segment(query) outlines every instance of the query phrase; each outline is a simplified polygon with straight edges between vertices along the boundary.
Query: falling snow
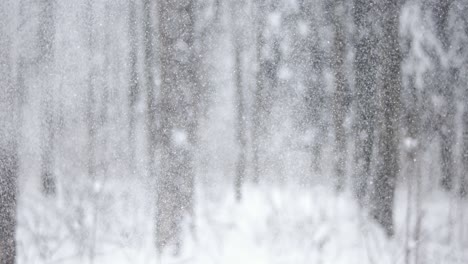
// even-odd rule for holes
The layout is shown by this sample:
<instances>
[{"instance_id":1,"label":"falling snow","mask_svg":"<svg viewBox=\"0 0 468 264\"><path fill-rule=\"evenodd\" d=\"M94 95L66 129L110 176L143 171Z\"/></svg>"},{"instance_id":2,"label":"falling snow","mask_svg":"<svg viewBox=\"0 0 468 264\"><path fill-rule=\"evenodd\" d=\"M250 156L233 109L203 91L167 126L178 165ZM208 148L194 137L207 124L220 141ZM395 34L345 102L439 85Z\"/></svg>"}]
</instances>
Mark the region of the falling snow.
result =
<instances>
[{"instance_id":1,"label":"falling snow","mask_svg":"<svg viewBox=\"0 0 468 264\"><path fill-rule=\"evenodd\" d=\"M169 263L232 264L311 263L468 263L468 0L345 1L311 0L4 0L0 2L0 264L47 263Z\"/></svg>"}]
</instances>

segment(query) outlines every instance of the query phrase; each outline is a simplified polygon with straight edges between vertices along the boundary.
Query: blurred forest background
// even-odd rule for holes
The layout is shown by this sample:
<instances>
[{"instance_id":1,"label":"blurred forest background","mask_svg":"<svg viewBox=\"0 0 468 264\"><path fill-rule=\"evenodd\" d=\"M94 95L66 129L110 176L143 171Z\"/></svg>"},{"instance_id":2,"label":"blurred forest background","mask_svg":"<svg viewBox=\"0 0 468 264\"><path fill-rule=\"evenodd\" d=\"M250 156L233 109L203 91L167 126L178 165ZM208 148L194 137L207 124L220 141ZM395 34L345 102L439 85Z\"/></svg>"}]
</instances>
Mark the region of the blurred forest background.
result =
<instances>
[{"instance_id":1,"label":"blurred forest background","mask_svg":"<svg viewBox=\"0 0 468 264\"><path fill-rule=\"evenodd\" d=\"M0 263L408 263L468 263L468 0L154 0L1 0L0 9Z\"/></svg>"}]
</instances>

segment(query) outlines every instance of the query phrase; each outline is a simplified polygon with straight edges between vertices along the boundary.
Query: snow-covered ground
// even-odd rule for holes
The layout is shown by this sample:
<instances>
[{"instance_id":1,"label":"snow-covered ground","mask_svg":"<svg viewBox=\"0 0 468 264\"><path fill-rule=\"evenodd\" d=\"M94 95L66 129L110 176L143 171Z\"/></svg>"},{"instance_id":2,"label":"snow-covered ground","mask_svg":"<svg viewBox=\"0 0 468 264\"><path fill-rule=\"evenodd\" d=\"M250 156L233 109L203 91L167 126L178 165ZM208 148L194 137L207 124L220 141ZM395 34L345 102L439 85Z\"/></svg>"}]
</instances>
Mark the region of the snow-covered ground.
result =
<instances>
[{"instance_id":1,"label":"snow-covered ground","mask_svg":"<svg viewBox=\"0 0 468 264\"><path fill-rule=\"evenodd\" d=\"M197 193L196 214L193 231L188 223L185 233L185 245L182 255L176 258L168 253L159 258L155 254L153 225L154 197L147 184L135 184L116 181L107 183L106 188L98 189L92 194L86 193L75 186L76 194L61 192L57 199L44 198L38 193L30 192L22 194L19 209L19 263L174 263L227 264L231 263L258 264L282 263L286 264L315 263L413 263L405 261L407 253L413 259L417 250L420 263L468 263L468 222L465 215L468 211L468 204L448 197L444 194L435 192L427 195L422 203L419 242L407 241L406 216L406 191L401 188L397 191L396 212L396 236L390 240L386 239L381 229L367 217L347 191L337 196L330 188L319 184L313 186L281 185L247 185L244 189L245 196L242 202L236 202L230 186L200 184Z\"/></svg>"}]
</instances>

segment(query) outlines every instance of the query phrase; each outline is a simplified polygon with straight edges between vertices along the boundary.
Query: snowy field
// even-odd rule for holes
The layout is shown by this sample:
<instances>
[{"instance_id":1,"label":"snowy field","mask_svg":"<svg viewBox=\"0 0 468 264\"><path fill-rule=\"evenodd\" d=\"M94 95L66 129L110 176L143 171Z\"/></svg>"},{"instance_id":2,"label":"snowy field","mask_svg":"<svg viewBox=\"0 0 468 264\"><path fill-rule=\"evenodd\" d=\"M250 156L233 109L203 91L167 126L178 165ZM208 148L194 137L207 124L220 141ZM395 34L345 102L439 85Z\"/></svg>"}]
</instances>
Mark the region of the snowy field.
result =
<instances>
[{"instance_id":1,"label":"snowy field","mask_svg":"<svg viewBox=\"0 0 468 264\"><path fill-rule=\"evenodd\" d=\"M417 252L420 263L468 263L468 239L467 202L449 199L446 194L434 192L426 196L421 207L419 242L415 243L407 239L409 233L414 237L414 226L408 231L406 227L406 191L400 188L397 192L396 211L396 236L390 240L386 239L382 230L367 217L348 192L336 196L328 187L319 184L307 187L294 185L245 186L245 200L240 203L235 202L230 186L204 186L198 189L195 221L186 224L185 238L186 244L181 257L173 258L171 254L165 254L159 260L155 252L153 230L154 198L146 184L115 183L112 187L109 181L106 187L97 191L92 195L79 196L62 193L57 201L45 199L41 194L26 193L20 198L18 239L19 247L19 263L189 263L212 264L249 263L256 264L347 263L412 263ZM113 192L106 194L107 188Z\"/></svg>"}]
</instances>

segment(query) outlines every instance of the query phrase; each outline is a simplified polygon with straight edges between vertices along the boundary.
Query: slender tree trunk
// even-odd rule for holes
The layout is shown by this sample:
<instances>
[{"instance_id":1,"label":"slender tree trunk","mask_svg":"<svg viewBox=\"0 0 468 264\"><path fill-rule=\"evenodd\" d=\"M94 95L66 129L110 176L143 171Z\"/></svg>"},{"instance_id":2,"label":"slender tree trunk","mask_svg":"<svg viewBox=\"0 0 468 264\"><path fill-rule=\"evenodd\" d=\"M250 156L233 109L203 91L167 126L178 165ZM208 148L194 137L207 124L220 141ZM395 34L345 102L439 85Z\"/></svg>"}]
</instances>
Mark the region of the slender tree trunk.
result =
<instances>
[{"instance_id":1,"label":"slender tree trunk","mask_svg":"<svg viewBox=\"0 0 468 264\"><path fill-rule=\"evenodd\" d=\"M96 100L97 94L95 90L97 86L96 84L99 77L99 70L95 60L97 45L96 35L94 30L96 19L94 9L93 0L88 0L85 5L86 19L86 29L85 27L87 37L88 59L87 91L86 98L86 118L87 132L88 136L86 145L87 155L87 161L86 166L88 177L92 184L95 184L97 172L96 159L97 127ZM84 237L90 238L90 242L87 246L89 262L94 264L95 254L95 242L97 218L97 204L93 203L93 212L90 216L93 224L93 228L90 232L90 234L84 234ZM94 190L90 190L88 194L92 196L95 202L97 198L97 194Z\"/></svg>"},{"instance_id":2,"label":"slender tree trunk","mask_svg":"<svg viewBox=\"0 0 468 264\"><path fill-rule=\"evenodd\" d=\"M271 38L271 42L267 43L265 35L268 12L274 11L277 3L274 1L259 0L255 5L256 9L256 20L255 25L256 29L256 54L257 58L256 81L256 89L254 97L253 129L252 133L253 155L253 165L254 171L253 182L258 183L262 170L262 163L266 159L265 146L269 138L269 128L271 124L269 122L273 101L273 95L276 91L279 83L278 70L281 57L280 44L280 37L276 34L272 34ZM266 52L268 48L271 52Z\"/></svg>"},{"instance_id":3,"label":"slender tree trunk","mask_svg":"<svg viewBox=\"0 0 468 264\"><path fill-rule=\"evenodd\" d=\"M265 0L259 0L254 6L256 13L255 15L256 19L255 23L256 37L256 69L255 76L256 88L254 98L254 108L252 121L253 121L252 137L253 157L252 163L253 167L253 182L258 183L261 171L260 165L261 167L262 145L262 136L264 136L264 132L262 128L264 124L266 104L265 99L266 101L265 72L265 61L262 53L265 45L264 31L265 25Z\"/></svg>"},{"instance_id":4,"label":"slender tree trunk","mask_svg":"<svg viewBox=\"0 0 468 264\"><path fill-rule=\"evenodd\" d=\"M148 141L147 147L148 163L147 168L149 177L155 177L155 161L155 150L157 142L156 137L157 132L156 117L156 113L157 109L155 96L154 73L155 69L154 60L154 46L153 48L154 40L154 28L151 14L154 7L151 4L151 0L143 0L144 24L144 79L146 87L146 116L147 114L146 126Z\"/></svg>"},{"instance_id":5,"label":"slender tree trunk","mask_svg":"<svg viewBox=\"0 0 468 264\"><path fill-rule=\"evenodd\" d=\"M0 131L4 137L0 142L0 228L0 264L15 264L16 256L16 237L17 215L17 191L18 166L19 160L18 155L16 135L11 133L10 129L15 127L14 121L19 121L12 119L6 121L2 115L2 124L10 126L9 131L3 127ZM16 95L10 92L13 90L3 83L0 85L0 92L3 98L12 98ZM11 101L1 101L2 109L8 110L5 112L14 116L15 107L3 107L5 103L11 103ZM5 70L0 68L0 71Z\"/></svg>"},{"instance_id":6,"label":"slender tree trunk","mask_svg":"<svg viewBox=\"0 0 468 264\"><path fill-rule=\"evenodd\" d=\"M383 228L388 236L394 235L393 212L394 195L396 180L399 170L398 160L399 148L399 125L400 105L401 81L401 62L402 58L399 40L399 28L400 6L399 1L386 1L381 3L383 39L380 43L380 52L382 64L382 81L383 85L380 92L380 111L382 115L379 129L378 152L378 162L373 193L373 206L372 215Z\"/></svg>"},{"instance_id":7,"label":"slender tree trunk","mask_svg":"<svg viewBox=\"0 0 468 264\"><path fill-rule=\"evenodd\" d=\"M86 28L88 36L88 50L89 48L88 62L89 70L88 68L87 84L88 86L86 102L87 106L86 113L87 130L88 134L87 147L87 172L90 179L94 180L96 175L96 161L95 152L96 138L95 101L95 79L97 68L94 61L96 41L95 36L93 29L95 21L95 16L93 10L93 0L88 0L86 3L86 16L87 14Z\"/></svg>"},{"instance_id":8,"label":"slender tree trunk","mask_svg":"<svg viewBox=\"0 0 468 264\"><path fill-rule=\"evenodd\" d=\"M326 59L320 44L323 37L319 32L320 27L323 26L318 18L317 14L323 11L322 7L314 5L311 1L303 0L300 3L300 17L309 24L311 32L307 34L304 45L305 49L303 55L305 59L306 76L304 76L304 82L306 89L305 101L306 109L306 117L307 129L311 129L313 133L312 141L309 146L311 158L311 171L318 175L321 173L322 167L321 161L324 143L323 135L326 135L329 127L326 115L328 99L326 95L326 89L324 79L324 72Z\"/></svg>"},{"instance_id":9,"label":"slender tree trunk","mask_svg":"<svg viewBox=\"0 0 468 264\"><path fill-rule=\"evenodd\" d=\"M468 102L468 88L465 88L465 104L464 108L465 107L463 115L463 131L462 138L463 136L462 143L462 164L463 168L461 177L460 182L460 188L459 192L462 197L466 197L468 194L468 105L466 102Z\"/></svg>"},{"instance_id":10,"label":"slender tree trunk","mask_svg":"<svg viewBox=\"0 0 468 264\"><path fill-rule=\"evenodd\" d=\"M422 195L423 191L421 169L421 160L419 159L414 161L415 173L416 180L415 208L415 225L412 240L417 243L414 249L414 263L417 264L419 263L420 256L420 252L423 244L423 240L421 240L422 229L423 223L423 218L424 216L422 206L422 199L423 199ZM419 150L416 154L416 156L420 156Z\"/></svg>"},{"instance_id":11,"label":"slender tree trunk","mask_svg":"<svg viewBox=\"0 0 468 264\"><path fill-rule=\"evenodd\" d=\"M460 186L459 193L462 198L466 198L468 195L468 85L465 83L464 92L464 100L462 121L463 125L462 134L462 172L460 178ZM465 34L468 34L468 21L466 18L464 21ZM464 10L468 10L466 5ZM466 68L466 64L464 67Z\"/></svg>"},{"instance_id":12,"label":"slender tree trunk","mask_svg":"<svg viewBox=\"0 0 468 264\"><path fill-rule=\"evenodd\" d=\"M103 155L99 163L99 164L102 169L102 174L105 180L108 176L109 163L110 163L108 155L109 149L109 140L110 132L109 128L110 122L109 112L110 98L109 100L110 92L110 81L109 76L111 72L111 60L112 52L110 52L111 46L110 28L111 26L110 18L111 18L109 9L110 9L109 3L105 3L104 26L105 34L104 39L103 52L104 58L102 72L102 87L103 91L101 95L101 105L99 111L99 127L103 129L105 133L100 141L100 145L103 150Z\"/></svg>"},{"instance_id":13,"label":"slender tree trunk","mask_svg":"<svg viewBox=\"0 0 468 264\"><path fill-rule=\"evenodd\" d=\"M162 0L158 2L159 14L159 28L161 71L160 111L161 119L161 161L157 187L157 205L156 228L157 248L160 253L169 245L175 246L176 255L181 248L182 244L181 232L183 219L193 213L194 171L194 153L197 123L197 88L196 71L193 64L194 24L194 16L195 0L183 1Z\"/></svg>"},{"instance_id":14,"label":"slender tree trunk","mask_svg":"<svg viewBox=\"0 0 468 264\"><path fill-rule=\"evenodd\" d=\"M10 24L11 18L7 12L9 3L0 2L0 15L5 22L0 25L0 57L0 110L0 122L2 125L0 127L0 264L16 264L16 238L17 216L17 184L19 159L18 154L18 145L20 129L20 100L19 96L21 93L19 84L14 84L11 64L12 60L11 53L12 49L12 35Z\"/></svg>"},{"instance_id":15,"label":"slender tree trunk","mask_svg":"<svg viewBox=\"0 0 468 264\"><path fill-rule=\"evenodd\" d=\"M14 264L16 257L16 233L17 217L16 213L17 203L17 189L18 159L16 147L13 142L10 146L5 146L2 141L2 145L0 151L0 221L0 237L2 238L0 241L0 264Z\"/></svg>"},{"instance_id":16,"label":"slender tree trunk","mask_svg":"<svg viewBox=\"0 0 468 264\"><path fill-rule=\"evenodd\" d=\"M417 259L418 257L418 246L414 247L411 246L412 243L420 243L414 239L419 237L419 228L418 224L421 213L420 203L421 197L421 180L420 169L421 163L420 158L421 152L421 119L420 114L422 110L421 103L415 83L415 76L409 76L407 91L410 92L404 96L406 100L404 115L406 136L405 140L407 141L405 151L406 171L405 169L408 190L407 203L408 203L406 215L406 227L405 258L405 263L412 263L410 258Z\"/></svg>"},{"instance_id":17,"label":"slender tree trunk","mask_svg":"<svg viewBox=\"0 0 468 264\"><path fill-rule=\"evenodd\" d=\"M449 190L453 189L455 169L454 154L453 152L456 139L455 128L455 115L456 111L454 101L455 97L454 90L454 81L456 72L448 58L444 58L448 53L450 49L450 44L448 26L449 11L453 0L441 0L436 2L434 8L434 16L436 23L436 30L443 49L444 54L439 58L439 66L441 70L439 89L440 93L444 99L444 106L445 106L439 114L441 123L439 129L441 141L442 176L441 181L441 185L444 189Z\"/></svg>"},{"instance_id":18,"label":"slender tree trunk","mask_svg":"<svg viewBox=\"0 0 468 264\"><path fill-rule=\"evenodd\" d=\"M375 1L354 0L354 20L356 27L356 34L355 69L355 95L356 107L355 130L355 151L354 192L361 204L367 195L368 183L370 179L372 154L373 152L376 103L376 82L377 68L376 53L375 49L377 42L373 27L375 11Z\"/></svg>"},{"instance_id":19,"label":"slender tree trunk","mask_svg":"<svg viewBox=\"0 0 468 264\"><path fill-rule=\"evenodd\" d=\"M42 96L41 143L41 176L43 193L47 195L54 195L56 191L56 180L54 174L54 160L55 126L54 105L54 90L55 80L54 60L55 20L54 15L55 1L42 0L40 3L42 11L39 32L39 45L40 55L38 63L40 72L44 79L42 80L43 90Z\"/></svg>"},{"instance_id":20,"label":"slender tree trunk","mask_svg":"<svg viewBox=\"0 0 468 264\"><path fill-rule=\"evenodd\" d=\"M455 118L456 110L454 102L455 100L454 90L451 79L449 76L443 84L443 95L445 102L445 108L441 114L440 120L443 121L440 128L441 146L442 172L441 185L444 189L448 191L452 189L454 184L455 166L454 153L454 149L456 140L455 123Z\"/></svg>"},{"instance_id":21,"label":"slender tree trunk","mask_svg":"<svg viewBox=\"0 0 468 264\"><path fill-rule=\"evenodd\" d=\"M236 180L235 184L236 190L236 196L237 200L240 200L242 196L242 186L245 178L246 148L246 137L245 126L246 128L245 119L245 107L243 95L243 87L241 77L241 68L242 68L240 60L241 60L241 52L239 47L235 47L236 73L236 81L237 113L237 140L239 145L239 149L238 158L236 166Z\"/></svg>"},{"instance_id":22,"label":"slender tree trunk","mask_svg":"<svg viewBox=\"0 0 468 264\"><path fill-rule=\"evenodd\" d=\"M344 61L346 56L345 41L345 36L343 20L346 13L344 1L337 1L334 3L333 18L334 34L335 36L333 46L333 66L335 81L335 90L333 96L333 104L332 113L334 122L335 132L335 188L339 191L343 189L345 181L346 143L346 137L345 133L344 120L346 116L346 87L345 68Z\"/></svg>"},{"instance_id":23,"label":"slender tree trunk","mask_svg":"<svg viewBox=\"0 0 468 264\"><path fill-rule=\"evenodd\" d=\"M236 97L236 103L235 103L237 114L237 121L235 126L236 130L236 139L239 149L236 165L235 185L236 199L239 201L242 197L242 186L245 178L246 160L246 146L247 142L246 135L245 107L242 77L242 52L243 48L241 42L241 27L239 19L244 13L244 1L235 0L231 7L232 9L232 25L234 33L233 32L234 57L235 65L234 65Z\"/></svg>"},{"instance_id":24,"label":"slender tree trunk","mask_svg":"<svg viewBox=\"0 0 468 264\"><path fill-rule=\"evenodd\" d=\"M135 166L136 159L136 137L135 133L136 127L136 104L138 99L139 91L139 81L137 64L138 62L138 44L137 25L136 4L136 0L130 0L129 3L129 29L130 55L129 59L130 63L130 80L128 89L129 103L129 132L128 136L129 150L129 164L130 174L136 174L136 164Z\"/></svg>"}]
</instances>

